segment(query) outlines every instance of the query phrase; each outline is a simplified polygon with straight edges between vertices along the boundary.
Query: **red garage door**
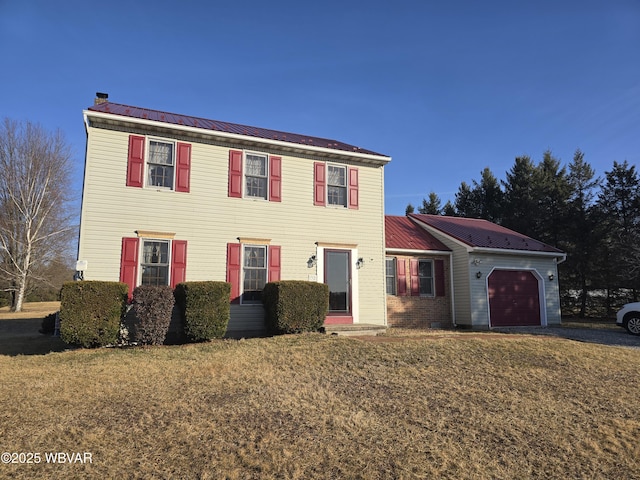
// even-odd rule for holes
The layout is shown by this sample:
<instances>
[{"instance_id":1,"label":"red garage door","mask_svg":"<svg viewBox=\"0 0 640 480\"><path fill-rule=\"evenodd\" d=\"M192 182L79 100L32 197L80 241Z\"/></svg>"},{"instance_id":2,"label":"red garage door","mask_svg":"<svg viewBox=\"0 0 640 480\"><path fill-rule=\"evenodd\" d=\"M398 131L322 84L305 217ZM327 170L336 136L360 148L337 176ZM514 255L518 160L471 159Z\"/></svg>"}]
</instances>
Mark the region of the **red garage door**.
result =
<instances>
[{"instance_id":1,"label":"red garage door","mask_svg":"<svg viewBox=\"0 0 640 480\"><path fill-rule=\"evenodd\" d=\"M508 326L536 326L541 325L540 306L538 281L531 271L495 270L490 274L488 281L490 321L491 327Z\"/></svg>"}]
</instances>

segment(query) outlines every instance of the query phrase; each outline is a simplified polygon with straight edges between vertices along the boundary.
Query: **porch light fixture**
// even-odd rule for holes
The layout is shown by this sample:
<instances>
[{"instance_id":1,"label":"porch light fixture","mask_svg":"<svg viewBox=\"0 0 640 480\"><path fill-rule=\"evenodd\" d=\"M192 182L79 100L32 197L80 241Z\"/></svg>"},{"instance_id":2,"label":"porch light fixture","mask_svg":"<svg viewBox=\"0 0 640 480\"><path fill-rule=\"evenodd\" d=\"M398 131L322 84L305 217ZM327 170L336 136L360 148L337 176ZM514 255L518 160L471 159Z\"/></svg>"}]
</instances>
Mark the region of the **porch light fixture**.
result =
<instances>
[{"instance_id":1,"label":"porch light fixture","mask_svg":"<svg viewBox=\"0 0 640 480\"><path fill-rule=\"evenodd\" d=\"M312 255L308 260L307 263L307 267L310 268L314 267L317 263L317 259L316 255Z\"/></svg>"},{"instance_id":2,"label":"porch light fixture","mask_svg":"<svg viewBox=\"0 0 640 480\"><path fill-rule=\"evenodd\" d=\"M480 279L482 275L482 273L483 272L479 271L477 273L476 271L476 275L475 273L477 279Z\"/></svg>"},{"instance_id":3,"label":"porch light fixture","mask_svg":"<svg viewBox=\"0 0 640 480\"><path fill-rule=\"evenodd\" d=\"M364 259L362 257L358 258L358 259L356 263L356 268L359 269L364 265Z\"/></svg>"},{"instance_id":4,"label":"porch light fixture","mask_svg":"<svg viewBox=\"0 0 640 480\"><path fill-rule=\"evenodd\" d=\"M548 275L549 281L553 281L554 279L555 278L553 273Z\"/></svg>"}]
</instances>

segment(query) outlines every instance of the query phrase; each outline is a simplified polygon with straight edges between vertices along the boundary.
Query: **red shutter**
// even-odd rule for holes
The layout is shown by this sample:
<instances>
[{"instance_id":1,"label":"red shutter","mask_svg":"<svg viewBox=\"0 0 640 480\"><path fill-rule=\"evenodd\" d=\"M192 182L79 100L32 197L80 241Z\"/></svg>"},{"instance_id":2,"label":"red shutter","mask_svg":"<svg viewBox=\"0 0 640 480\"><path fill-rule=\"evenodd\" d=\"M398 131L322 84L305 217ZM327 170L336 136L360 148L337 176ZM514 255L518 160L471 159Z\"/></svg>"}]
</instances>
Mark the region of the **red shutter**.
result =
<instances>
[{"instance_id":1,"label":"red shutter","mask_svg":"<svg viewBox=\"0 0 640 480\"><path fill-rule=\"evenodd\" d=\"M436 296L445 296L445 285L444 264L444 260L435 260L435 280Z\"/></svg>"},{"instance_id":2,"label":"red shutter","mask_svg":"<svg viewBox=\"0 0 640 480\"><path fill-rule=\"evenodd\" d=\"M326 204L326 167L324 162L314 162L314 205L325 206Z\"/></svg>"},{"instance_id":3,"label":"red shutter","mask_svg":"<svg viewBox=\"0 0 640 480\"><path fill-rule=\"evenodd\" d=\"M268 282L275 282L280 280L281 260L281 246L269 246L268 249L269 264L268 267Z\"/></svg>"},{"instance_id":4,"label":"red shutter","mask_svg":"<svg viewBox=\"0 0 640 480\"><path fill-rule=\"evenodd\" d=\"M144 159L145 137L141 136L130 135L129 138L128 164L127 169L127 186L136 187L142 187L143 185Z\"/></svg>"},{"instance_id":5,"label":"red shutter","mask_svg":"<svg viewBox=\"0 0 640 480\"><path fill-rule=\"evenodd\" d=\"M353 209L358 209L359 205L358 179L358 169L349 167L348 170L349 183L348 188L348 208Z\"/></svg>"},{"instance_id":6,"label":"red shutter","mask_svg":"<svg viewBox=\"0 0 640 480\"><path fill-rule=\"evenodd\" d=\"M129 301L132 297L132 293L136 286L137 282L138 257L139 247L139 239L135 237L124 237L122 240L121 261L120 272L120 282L127 283L129 287Z\"/></svg>"},{"instance_id":7,"label":"red shutter","mask_svg":"<svg viewBox=\"0 0 640 480\"><path fill-rule=\"evenodd\" d=\"M229 173L228 196L231 197L241 197L242 193L243 155L242 151L230 150L229 153Z\"/></svg>"},{"instance_id":8,"label":"red shutter","mask_svg":"<svg viewBox=\"0 0 640 480\"><path fill-rule=\"evenodd\" d=\"M419 259L410 259L410 276L411 292L411 296L420 296L419 266Z\"/></svg>"},{"instance_id":9,"label":"red shutter","mask_svg":"<svg viewBox=\"0 0 640 480\"><path fill-rule=\"evenodd\" d=\"M397 287L397 292L398 296L407 296L406 269L406 259L396 259L396 263L397 280L398 284Z\"/></svg>"},{"instance_id":10,"label":"red shutter","mask_svg":"<svg viewBox=\"0 0 640 480\"><path fill-rule=\"evenodd\" d=\"M187 254L187 241L181 240L174 240L172 243L171 268L170 285L174 289L177 284L185 281Z\"/></svg>"},{"instance_id":11,"label":"red shutter","mask_svg":"<svg viewBox=\"0 0 640 480\"><path fill-rule=\"evenodd\" d=\"M239 303L240 301L241 256L241 244L237 243L229 243L227 246L227 270L226 281L231 283L231 303Z\"/></svg>"},{"instance_id":12,"label":"red shutter","mask_svg":"<svg viewBox=\"0 0 640 480\"><path fill-rule=\"evenodd\" d=\"M273 156L269 156L269 201L277 202L281 202L281 157Z\"/></svg>"},{"instance_id":13,"label":"red shutter","mask_svg":"<svg viewBox=\"0 0 640 480\"><path fill-rule=\"evenodd\" d=\"M190 176L191 154L191 144L185 143L177 143L177 162L176 185L176 192L190 192Z\"/></svg>"}]
</instances>

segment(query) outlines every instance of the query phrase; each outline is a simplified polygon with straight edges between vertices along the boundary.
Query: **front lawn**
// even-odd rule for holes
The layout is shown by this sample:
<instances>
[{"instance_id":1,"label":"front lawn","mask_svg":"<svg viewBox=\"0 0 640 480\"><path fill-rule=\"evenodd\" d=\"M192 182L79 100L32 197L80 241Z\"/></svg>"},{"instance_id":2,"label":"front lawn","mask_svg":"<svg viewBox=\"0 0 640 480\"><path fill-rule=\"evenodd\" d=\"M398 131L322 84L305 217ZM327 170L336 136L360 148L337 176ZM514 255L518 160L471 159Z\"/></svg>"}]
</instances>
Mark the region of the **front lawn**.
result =
<instances>
[{"instance_id":1,"label":"front lawn","mask_svg":"<svg viewBox=\"0 0 640 480\"><path fill-rule=\"evenodd\" d=\"M391 335L373 341L315 334L165 347L65 351L39 355L0 355L0 435L2 452L38 452L41 463L0 465L0 478L256 478L382 478L640 478L640 419L637 407L640 389L637 379L640 350L580 343L554 338L475 332L411 336ZM69 457L77 463L45 463L46 452L89 453L90 457Z\"/></svg>"}]
</instances>

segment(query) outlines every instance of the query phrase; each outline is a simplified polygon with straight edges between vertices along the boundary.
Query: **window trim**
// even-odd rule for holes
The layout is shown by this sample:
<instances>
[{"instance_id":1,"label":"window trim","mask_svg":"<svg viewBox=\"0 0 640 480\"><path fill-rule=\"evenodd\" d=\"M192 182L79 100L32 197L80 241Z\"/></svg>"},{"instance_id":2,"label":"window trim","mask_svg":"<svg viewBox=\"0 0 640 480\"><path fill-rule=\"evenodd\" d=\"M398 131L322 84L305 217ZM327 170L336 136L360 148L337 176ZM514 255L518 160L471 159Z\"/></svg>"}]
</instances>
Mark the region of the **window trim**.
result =
<instances>
[{"instance_id":1,"label":"window trim","mask_svg":"<svg viewBox=\"0 0 640 480\"><path fill-rule=\"evenodd\" d=\"M435 263L433 259L419 258L418 261L418 276L417 274L418 282L418 292L419 296L424 297L435 297ZM431 276L429 277L420 275L420 263L429 263L431 266ZM430 293L422 293L422 279L430 279L431 291Z\"/></svg>"},{"instance_id":2,"label":"window trim","mask_svg":"<svg viewBox=\"0 0 640 480\"><path fill-rule=\"evenodd\" d=\"M326 172L325 176L326 180L326 204L328 207L339 208L348 208L349 202L349 186L348 188L349 180L348 176L349 174L349 170L347 166L333 163L326 163ZM344 185L335 185L330 183L330 171L329 173L330 168L337 168L341 169L344 173ZM330 203L330 190L332 187L336 188L340 188L344 193L344 203Z\"/></svg>"},{"instance_id":3,"label":"window trim","mask_svg":"<svg viewBox=\"0 0 640 480\"><path fill-rule=\"evenodd\" d=\"M269 201L270 195L270 158L271 158L269 154L252 151L243 150L243 157L242 161L243 163L242 186L242 197L247 199ZM263 176L249 175L247 165L247 156L250 155L263 158L265 166L265 175ZM260 178L264 180L265 184L265 195L263 196L248 195L247 180L248 177Z\"/></svg>"},{"instance_id":4,"label":"window trim","mask_svg":"<svg viewBox=\"0 0 640 480\"><path fill-rule=\"evenodd\" d=\"M147 188L165 191L176 191L176 185L177 177L176 179L178 165L177 164L177 143L176 141L159 137L154 137L148 136L146 139L144 162L145 162L144 169L144 186ZM150 185L150 165L157 165L161 166L164 164L155 163L151 162L151 143L154 142L171 145L172 159L172 186L170 187L155 185Z\"/></svg>"},{"instance_id":5,"label":"window trim","mask_svg":"<svg viewBox=\"0 0 640 480\"><path fill-rule=\"evenodd\" d=\"M162 266L166 266L167 272L166 276L167 282L165 285L171 286L172 247L172 242L170 239L162 238L163 239L157 238L139 237L140 240L139 245L139 259L138 263L139 271L137 281L137 286L146 285L143 283L144 267L147 266L154 266L158 265ZM167 262L162 264L144 263L144 248L146 242L155 242L167 245Z\"/></svg>"},{"instance_id":6,"label":"window trim","mask_svg":"<svg viewBox=\"0 0 640 480\"><path fill-rule=\"evenodd\" d=\"M239 288L240 286L239 296L241 305L258 305L262 304L261 299L248 301L244 299L245 289L245 269L258 270L263 270L264 272L265 286L269 281L269 244L241 243L241 260L240 283ZM264 252L264 267L248 267L245 265L246 253L246 248L261 248Z\"/></svg>"}]
</instances>

